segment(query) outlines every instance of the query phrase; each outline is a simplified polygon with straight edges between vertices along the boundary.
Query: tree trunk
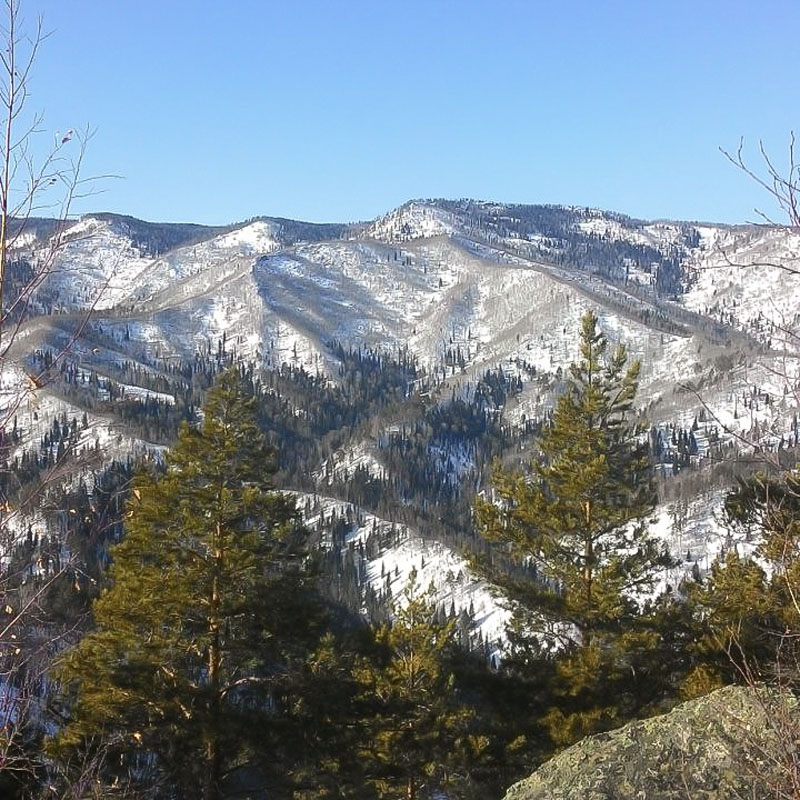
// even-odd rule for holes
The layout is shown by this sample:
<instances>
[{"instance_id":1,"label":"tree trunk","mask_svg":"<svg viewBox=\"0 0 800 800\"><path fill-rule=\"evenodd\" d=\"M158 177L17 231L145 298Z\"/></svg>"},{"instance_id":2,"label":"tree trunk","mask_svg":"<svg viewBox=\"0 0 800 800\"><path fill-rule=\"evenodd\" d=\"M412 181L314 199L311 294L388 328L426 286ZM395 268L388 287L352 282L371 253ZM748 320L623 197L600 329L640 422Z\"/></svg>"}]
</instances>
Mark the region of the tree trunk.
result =
<instances>
[{"instance_id":1,"label":"tree trunk","mask_svg":"<svg viewBox=\"0 0 800 800\"><path fill-rule=\"evenodd\" d=\"M221 758L217 734L220 711L220 671L221 653L220 630L220 593L219 576L223 554L220 546L221 538L221 528L217 522L217 545L214 555L214 573L212 583L209 614L209 626L210 640L208 656L209 724L206 734L205 771L203 791L203 800L219 800L221 796L220 786Z\"/></svg>"},{"instance_id":2,"label":"tree trunk","mask_svg":"<svg viewBox=\"0 0 800 800\"><path fill-rule=\"evenodd\" d=\"M206 740L205 765L205 772L203 790L203 800L220 800L221 796L219 781L220 775L221 759L217 740L214 733L210 732L207 736Z\"/></svg>"},{"instance_id":3,"label":"tree trunk","mask_svg":"<svg viewBox=\"0 0 800 800\"><path fill-rule=\"evenodd\" d=\"M587 616L590 614L592 602L593 576L593 559L594 555L593 546L593 541L591 533L591 501L585 501L584 506L586 529L584 543L584 564L583 575L585 595L585 612ZM582 632L582 643L588 646L591 642L591 637L590 626L587 625Z\"/></svg>"},{"instance_id":4,"label":"tree trunk","mask_svg":"<svg viewBox=\"0 0 800 800\"><path fill-rule=\"evenodd\" d=\"M585 501L584 506L585 519L586 527L584 545L584 566L583 575L587 608L590 606L592 597L593 567L593 543L591 531L591 501Z\"/></svg>"}]
</instances>

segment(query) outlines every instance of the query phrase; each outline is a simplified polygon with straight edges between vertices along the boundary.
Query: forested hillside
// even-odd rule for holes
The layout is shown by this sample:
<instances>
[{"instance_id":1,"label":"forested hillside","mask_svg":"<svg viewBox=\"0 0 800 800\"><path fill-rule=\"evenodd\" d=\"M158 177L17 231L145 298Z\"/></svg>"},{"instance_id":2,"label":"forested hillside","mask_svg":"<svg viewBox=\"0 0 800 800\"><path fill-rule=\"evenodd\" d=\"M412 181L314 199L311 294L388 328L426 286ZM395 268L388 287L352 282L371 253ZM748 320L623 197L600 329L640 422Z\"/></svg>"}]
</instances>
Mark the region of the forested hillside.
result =
<instances>
[{"instance_id":1,"label":"forested hillside","mask_svg":"<svg viewBox=\"0 0 800 800\"><path fill-rule=\"evenodd\" d=\"M346 226L261 218L223 228L153 224L111 214L89 215L66 229L52 268L35 288L3 365L2 503L4 748L3 787L11 796L34 797L47 784L60 796L137 797L495 797L557 749L741 678L743 665L776 657L776 643L758 632L778 629L792 612L787 563L769 534L777 524L763 509L764 471L794 464L798 437L794 335L798 317L774 317L774 306L793 308L797 277L760 264L795 252L798 234L786 229L647 222L591 209L431 200L411 202L370 223ZM54 226L43 219L20 241L10 266L7 297L23 291Z\"/></svg>"}]
</instances>

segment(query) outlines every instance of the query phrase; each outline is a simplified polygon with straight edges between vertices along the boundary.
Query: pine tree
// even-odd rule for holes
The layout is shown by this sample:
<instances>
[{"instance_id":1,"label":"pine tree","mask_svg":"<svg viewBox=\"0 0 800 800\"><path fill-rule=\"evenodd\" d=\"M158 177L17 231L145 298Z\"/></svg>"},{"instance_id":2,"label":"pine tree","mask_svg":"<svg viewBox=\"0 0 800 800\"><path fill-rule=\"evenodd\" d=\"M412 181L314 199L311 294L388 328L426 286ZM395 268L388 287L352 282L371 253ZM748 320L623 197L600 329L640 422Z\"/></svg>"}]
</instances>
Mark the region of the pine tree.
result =
<instances>
[{"instance_id":1,"label":"pine tree","mask_svg":"<svg viewBox=\"0 0 800 800\"><path fill-rule=\"evenodd\" d=\"M459 699L451 666L455 646L456 618L436 623L436 609L429 596L419 592L413 570L401 601L393 606L393 621L376 631L377 654L374 659L362 659L356 670L356 677L361 686L361 701L370 711L363 728L365 737L360 756L365 767L366 781L376 787L381 798L404 798L414 800L424 790L427 796L446 785L458 773L451 768L474 761L483 744L480 739L469 736L470 710Z\"/></svg>"},{"instance_id":2,"label":"pine tree","mask_svg":"<svg viewBox=\"0 0 800 800\"><path fill-rule=\"evenodd\" d=\"M614 674L631 671L631 652L646 647L646 640L636 635L637 593L652 587L658 571L670 561L666 551L648 533L648 521L656 503L646 436L630 421L640 370L639 361L628 365L627 349L621 344L607 357L607 342L592 311L581 319L580 360L570 366L568 390L558 398L552 420L538 441L540 453L525 475L495 466L493 477L495 500L478 500L476 511L482 534L489 540L510 546L527 578L507 578L483 564L485 570L515 598L524 620L516 624L516 634L539 630L538 647L547 649L547 637L558 637L562 645L559 673L564 697L569 697L575 713L559 711L551 720L551 728L560 730L562 744L593 728L610 725L618 710L606 707L596 698L602 679L610 689ZM544 650L527 645L528 655Z\"/></svg>"},{"instance_id":3,"label":"pine tree","mask_svg":"<svg viewBox=\"0 0 800 800\"><path fill-rule=\"evenodd\" d=\"M128 506L124 540L112 550L111 584L93 605L96 630L85 637L67 658L62 677L77 688L71 722L58 738L55 749L64 751L100 740L120 752L120 761L139 776L147 764L171 782L180 796L213 800L222 796L224 777L237 767L240 774L267 776L265 764L279 754L263 751L286 733L273 734L294 649L301 650L302 621L310 618L302 590L303 576L296 564L298 553L294 501L272 490L268 474L274 470L274 454L257 425L256 400L239 374L232 370L223 373L209 392L200 429L183 424L176 447L167 455L164 473L142 471L136 478Z\"/></svg>"},{"instance_id":4,"label":"pine tree","mask_svg":"<svg viewBox=\"0 0 800 800\"><path fill-rule=\"evenodd\" d=\"M754 662L768 662L774 653L775 640L774 631L781 630L773 605L774 597L767 574L755 561L740 556L735 552L730 552L714 562L709 574L704 581L692 583L686 587L687 607L692 616L693 625L692 640L687 649L692 661L691 669L681 684L681 694L688 698L700 696L727 683L734 682L745 673L750 659Z\"/></svg>"},{"instance_id":5,"label":"pine tree","mask_svg":"<svg viewBox=\"0 0 800 800\"><path fill-rule=\"evenodd\" d=\"M532 462L529 474L514 473L498 467L493 471L494 489L498 502L479 501L477 509L482 532L488 540L509 543L519 556L536 564L544 582L526 588L528 597L535 600L536 612L575 625L584 643L589 643L596 632L619 621L630 609L629 593L650 587L667 556L649 535L647 523L656 503L646 440L629 420L637 388L639 361L628 366L625 346L619 345L606 363L607 338L597 329L597 317L590 311L581 320L580 360L570 366L570 387L559 397L552 422L539 441L541 457Z\"/></svg>"},{"instance_id":6,"label":"pine tree","mask_svg":"<svg viewBox=\"0 0 800 800\"><path fill-rule=\"evenodd\" d=\"M725 499L725 515L727 524L755 542L755 559L730 550L716 560L705 580L691 585L687 593L695 624L693 655L697 663L682 688L684 694L692 696L727 682L736 681L748 676L762 678L760 671L777 661L780 668L774 670L777 675L790 676L785 664L797 664L797 633L800 623L800 473L794 470L773 476L758 474L739 480L737 487Z\"/></svg>"},{"instance_id":7,"label":"pine tree","mask_svg":"<svg viewBox=\"0 0 800 800\"><path fill-rule=\"evenodd\" d=\"M800 471L796 468L772 477L759 473L745 480L739 480L737 488L728 495L725 504L727 522L732 527L739 527L750 537L755 534L757 543L756 554L762 562L768 565L770 590L769 603L781 620L780 624L787 629L796 630L800 625L800 597L798 587L800 583Z\"/></svg>"}]
</instances>

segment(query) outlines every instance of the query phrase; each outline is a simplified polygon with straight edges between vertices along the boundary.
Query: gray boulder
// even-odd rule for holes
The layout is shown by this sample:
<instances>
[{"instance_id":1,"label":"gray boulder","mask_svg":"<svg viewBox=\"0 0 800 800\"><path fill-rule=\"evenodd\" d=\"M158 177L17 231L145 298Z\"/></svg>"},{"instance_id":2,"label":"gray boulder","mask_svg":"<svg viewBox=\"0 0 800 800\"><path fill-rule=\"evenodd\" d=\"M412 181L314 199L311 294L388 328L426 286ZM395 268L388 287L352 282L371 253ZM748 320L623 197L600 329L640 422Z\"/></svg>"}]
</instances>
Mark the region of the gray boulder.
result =
<instances>
[{"instance_id":1,"label":"gray boulder","mask_svg":"<svg viewBox=\"0 0 800 800\"><path fill-rule=\"evenodd\" d=\"M780 797L791 797L791 781L800 775L800 765L791 766L798 756L797 746L800 723L794 698L772 692L736 687L726 687L703 697L681 704L667 714L631 723L617 730L588 737L545 763L531 776L508 789L505 800L729 800L764 800ZM781 794L784 786L789 793Z\"/></svg>"}]
</instances>

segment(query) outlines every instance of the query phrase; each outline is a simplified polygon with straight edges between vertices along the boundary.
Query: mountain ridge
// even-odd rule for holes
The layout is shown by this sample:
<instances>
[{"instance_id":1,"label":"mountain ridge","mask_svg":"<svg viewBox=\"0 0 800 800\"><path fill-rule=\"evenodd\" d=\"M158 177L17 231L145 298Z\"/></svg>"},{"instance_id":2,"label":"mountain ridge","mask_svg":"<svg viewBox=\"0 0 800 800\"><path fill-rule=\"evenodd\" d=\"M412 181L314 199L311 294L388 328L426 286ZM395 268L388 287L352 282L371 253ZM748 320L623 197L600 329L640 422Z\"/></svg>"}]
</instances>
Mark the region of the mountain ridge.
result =
<instances>
[{"instance_id":1,"label":"mountain ridge","mask_svg":"<svg viewBox=\"0 0 800 800\"><path fill-rule=\"evenodd\" d=\"M640 226L647 225L670 224L704 227L745 229L750 228L760 229L781 228L780 224L750 221L729 222L671 217L639 217L623 212L594 206L554 203L509 203L498 200L488 200L470 197L457 198L447 197L419 197L411 198L371 219L339 221L314 221L276 215L259 214L225 223L199 223L189 220L182 221L147 219L123 212L99 209L86 211L68 221L68 226L87 218L114 220L148 226L171 228L191 228L207 231L212 235L242 227L257 221L269 221L281 224L303 225L309 228L350 228L357 230L393 213L414 205L436 206L440 204L470 206L482 206L488 209L533 209L558 210L580 214L605 216ZM17 222L29 224L61 222L57 218L42 216L32 216Z\"/></svg>"},{"instance_id":2,"label":"mountain ridge","mask_svg":"<svg viewBox=\"0 0 800 800\"><path fill-rule=\"evenodd\" d=\"M19 411L20 451L35 451L55 419L88 420L75 448L101 444L111 457L165 447L178 419L195 412L198 376L232 360L253 366L265 381L276 379L283 405L285 447L295 447L302 421L315 419L308 396L329 404L332 390L388 369L400 371L386 400L357 412L354 421L310 435L303 448L307 474L283 474L281 488L319 495L387 525L409 525L420 541L445 536L449 552L479 546L468 529L469 497L487 488L489 454L520 463L563 385L562 375L575 356L579 315L593 307L611 341L624 343L643 364L639 400L646 413L663 496L656 527L677 554L693 556L664 580L674 585L698 563L702 569L732 542L709 519L720 500L713 465L730 454L797 443L796 402L786 396L776 368L784 349L766 320L775 305L789 314L800 296L788 275L736 263L797 257L800 237L784 228L641 221L615 213L552 205L525 206L469 200L411 201L367 223L319 225L265 216L223 227L146 222L115 214L89 214L74 223L51 273L35 295L35 316L26 323L4 369L3 382L34 400ZM391 448L414 447L432 493L448 499L429 503L418 497ZM363 591L382 593L374 571L382 560L373 552L355 572L370 578ZM681 488L676 501L690 503L691 513L680 511L672 494L686 483L671 476L696 469L698 490ZM43 387L30 396L26 383L63 350ZM15 255L35 261L37 243L29 241ZM497 626L483 630L496 654ZM469 584L453 590L455 599L470 596ZM86 479L76 465L72 481ZM444 529L437 518L452 517Z\"/></svg>"}]
</instances>

